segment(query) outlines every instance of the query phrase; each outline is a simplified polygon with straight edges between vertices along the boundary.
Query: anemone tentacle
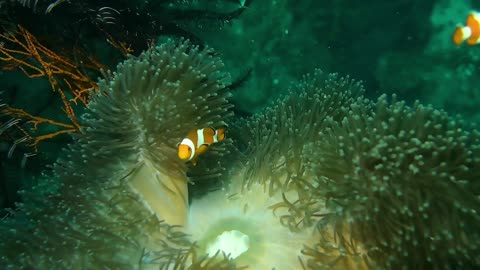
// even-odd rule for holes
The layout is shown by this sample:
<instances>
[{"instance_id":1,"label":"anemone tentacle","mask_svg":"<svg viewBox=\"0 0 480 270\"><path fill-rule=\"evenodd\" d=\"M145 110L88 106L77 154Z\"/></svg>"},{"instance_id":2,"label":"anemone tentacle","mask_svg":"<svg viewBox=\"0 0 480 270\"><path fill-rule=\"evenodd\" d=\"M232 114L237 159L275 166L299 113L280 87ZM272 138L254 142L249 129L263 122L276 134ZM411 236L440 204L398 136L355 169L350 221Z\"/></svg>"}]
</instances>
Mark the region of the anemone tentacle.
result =
<instances>
[{"instance_id":1,"label":"anemone tentacle","mask_svg":"<svg viewBox=\"0 0 480 270\"><path fill-rule=\"evenodd\" d=\"M12 218L3 221L0 225L0 264L9 268L62 269L97 269L102 268L119 269L158 268L165 254L165 246L183 251L193 245L174 225L185 223L188 207L186 166L176 155L176 145L190 129L209 126L216 127L223 126L230 115L225 88L229 81L229 75L222 71L223 63L207 48L201 49L184 40L176 41L170 40L118 65L116 72L105 72L106 77L98 83L101 90L89 105L89 112L82 117L82 133L76 135L74 144L65 149L63 156L53 165L53 174L41 179L38 186L24 192L24 202Z\"/></svg>"}]
</instances>

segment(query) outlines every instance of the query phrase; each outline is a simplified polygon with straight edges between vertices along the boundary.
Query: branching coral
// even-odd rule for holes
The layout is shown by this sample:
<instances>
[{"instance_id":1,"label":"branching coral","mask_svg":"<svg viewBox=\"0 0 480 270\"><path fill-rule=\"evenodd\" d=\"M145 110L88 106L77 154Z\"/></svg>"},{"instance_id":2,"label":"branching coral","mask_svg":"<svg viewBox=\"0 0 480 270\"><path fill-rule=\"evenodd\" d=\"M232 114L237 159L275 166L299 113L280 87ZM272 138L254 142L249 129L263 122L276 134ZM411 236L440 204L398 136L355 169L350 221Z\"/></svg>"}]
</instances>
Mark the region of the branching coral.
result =
<instances>
[{"instance_id":1,"label":"branching coral","mask_svg":"<svg viewBox=\"0 0 480 270\"><path fill-rule=\"evenodd\" d=\"M67 115L70 121L66 123L34 115L22 109L6 106L0 110L0 115L5 115L12 118L12 120L17 122L14 126L24 134L22 143L34 148L34 152L37 152L38 143L44 140L63 134L78 132L80 128L74 107L79 102L86 105L90 98L90 93L99 89L86 70L98 73L100 69L105 67L92 58L84 56L82 67L69 59L54 52L42 44L35 38L33 34L21 26L18 26L17 32L0 34L0 54L1 68L4 70L12 70L19 69L29 78L44 78L48 79L52 89L62 101L64 113ZM58 129L52 132L43 134L37 130L43 124L47 124ZM9 126L2 126L0 129L0 135L4 130L4 128L9 128ZM27 123L21 128L18 122L22 122Z\"/></svg>"},{"instance_id":2,"label":"branching coral","mask_svg":"<svg viewBox=\"0 0 480 270\"><path fill-rule=\"evenodd\" d=\"M54 175L24 195L26 201L15 214L14 218L6 220L1 225L1 264L14 268L18 266L46 269L73 268L91 269L108 267L117 269L158 268L169 250L177 250L179 254L174 261L188 258L192 264L204 260L187 251L193 246L171 225L183 223L186 216L187 200L185 165L177 158L175 146L190 129L207 126L222 126L229 115L225 89L229 76L220 70L223 64L206 49L201 50L185 41L169 42L126 61L118 66L116 72L106 74L106 79L99 82L100 91L89 104L89 114L83 117L82 130L76 137L76 141L54 165Z\"/></svg>"}]
</instances>

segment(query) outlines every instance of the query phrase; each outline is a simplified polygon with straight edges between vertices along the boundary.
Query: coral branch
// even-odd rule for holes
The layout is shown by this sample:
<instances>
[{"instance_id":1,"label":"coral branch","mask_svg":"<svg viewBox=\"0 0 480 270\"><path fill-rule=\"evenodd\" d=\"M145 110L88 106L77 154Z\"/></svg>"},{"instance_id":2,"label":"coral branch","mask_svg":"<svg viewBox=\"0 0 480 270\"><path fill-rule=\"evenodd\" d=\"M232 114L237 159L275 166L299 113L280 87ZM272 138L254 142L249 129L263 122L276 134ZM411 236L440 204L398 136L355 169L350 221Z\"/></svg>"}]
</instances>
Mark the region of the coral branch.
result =
<instances>
[{"instance_id":1,"label":"coral branch","mask_svg":"<svg viewBox=\"0 0 480 270\"><path fill-rule=\"evenodd\" d=\"M40 43L33 35L21 26L18 26L18 30L14 35L8 34L0 34L0 38L4 40L4 46L0 47L0 60L7 63L2 69L9 70L17 68L21 69L29 78L47 77L51 85L53 90L61 93L65 91L59 81L67 82L66 85L67 91L71 93L75 100L81 100L85 105L88 101L89 91L85 91L86 89L97 90L95 82L91 80L87 74L81 70L79 66L65 57L60 56ZM96 61L93 61L91 57L84 57L87 63L84 66L98 72L101 68L106 68ZM64 104L67 112L74 111L66 98Z\"/></svg>"},{"instance_id":2,"label":"coral branch","mask_svg":"<svg viewBox=\"0 0 480 270\"><path fill-rule=\"evenodd\" d=\"M16 32L12 33L0 33L0 59L2 70L12 70L19 69L29 78L47 78L53 91L57 93L63 104L63 111L68 117L71 123L63 123L53 120L30 114L22 109L12 108L9 107L1 111L1 114L13 117L15 119L21 119L23 124L32 124L31 131L38 131L38 125L43 123L61 128L63 128L50 134L37 135L33 135L28 132L28 128L21 129L22 133L30 139L26 140L33 143L29 144L37 150L38 143L43 140L52 138L58 135L68 133L79 131L80 127L72 104L76 105L80 102L85 105L89 102L91 91L98 91L98 87L88 74L89 73L99 74L100 69L109 69L93 58L78 50L74 50L79 61L72 61L73 57L62 56L56 53L39 42L31 33L21 26L18 26ZM16 124L17 128L21 128L19 124Z\"/></svg>"},{"instance_id":3,"label":"coral branch","mask_svg":"<svg viewBox=\"0 0 480 270\"><path fill-rule=\"evenodd\" d=\"M78 132L80 127L72 124L67 124L46 118L41 117L30 114L22 109L14 108L7 107L0 112L0 114L4 115L8 115L12 117L16 120L10 125L5 124L5 129L15 126L24 136L22 142L29 146L33 147L36 153L38 150L38 143L44 140L53 138L54 137L63 134ZM24 125L28 124L32 126L28 128L32 131L38 131L40 124L47 124L61 128L60 130L46 134L34 136L19 124L23 119Z\"/></svg>"}]
</instances>

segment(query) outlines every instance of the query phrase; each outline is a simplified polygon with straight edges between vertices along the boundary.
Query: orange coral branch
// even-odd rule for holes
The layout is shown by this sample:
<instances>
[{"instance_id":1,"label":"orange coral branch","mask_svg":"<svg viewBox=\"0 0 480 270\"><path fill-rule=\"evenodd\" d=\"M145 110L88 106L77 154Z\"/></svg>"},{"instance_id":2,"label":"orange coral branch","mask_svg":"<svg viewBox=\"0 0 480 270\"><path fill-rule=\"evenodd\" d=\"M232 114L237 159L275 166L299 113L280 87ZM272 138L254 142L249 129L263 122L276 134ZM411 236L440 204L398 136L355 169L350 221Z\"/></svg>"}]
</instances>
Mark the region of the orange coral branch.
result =
<instances>
[{"instance_id":1,"label":"orange coral branch","mask_svg":"<svg viewBox=\"0 0 480 270\"><path fill-rule=\"evenodd\" d=\"M1 111L2 114L25 120L25 123L33 125L31 131L38 131L38 125L43 123L63 128L60 130L49 134L34 136L30 134L19 126L15 125L24 135L29 137L28 141L33 141L32 146L37 147L38 142L66 133L78 132L80 128L72 102L76 105L79 101L85 105L89 102L90 98L91 92L98 90L98 86L87 74L87 70L98 73L100 69L109 69L92 58L84 54L80 51L75 51L80 57L80 66L66 57L62 57L39 42L31 33L21 26L18 26L16 33L0 33L0 61L3 62L2 69L7 70L19 69L29 78L35 78L44 77L48 79L53 91L57 92L63 104L63 111L69 118L71 123L63 123L49 119L36 116L30 114L21 109L8 108Z\"/></svg>"},{"instance_id":2,"label":"orange coral branch","mask_svg":"<svg viewBox=\"0 0 480 270\"><path fill-rule=\"evenodd\" d=\"M14 126L24 134L26 138L23 142L31 142L27 145L34 147L36 153L38 150L38 143L44 140L53 138L54 137L63 134L78 132L80 127L76 125L71 124L67 124L46 118L41 117L30 114L22 109L14 108L7 107L1 111L1 114L8 115L18 119L23 119L27 122L25 123L33 125L29 128L33 131L37 131L40 124L44 124L44 123L63 128L63 129L48 134L33 136L23 128L15 122Z\"/></svg>"},{"instance_id":3,"label":"orange coral branch","mask_svg":"<svg viewBox=\"0 0 480 270\"><path fill-rule=\"evenodd\" d=\"M73 133L77 132L77 129L66 129L64 130L59 130L59 131L47 134L34 137L32 137L33 139L33 143L29 145L32 146L33 146L36 152L38 151L38 143L41 141L48 139L50 139L56 136L63 134Z\"/></svg>"},{"instance_id":4,"label":"orange coral branch","mask_svg":"<svg viewBox=\"0 0 480 270\"><path fill-rule=\"evenodd\" d=\"M126 57L131 53L133 52L133 49L131 49L130 45L124 42L118 41L111 35L106 32L104 32L107 38L107 42L120 51L124 57Z\"/></svg>"},{"instance_id":5,"label":"orange coral branch","mask_svg":"<svg viewBox=\"0 0 480 270\"><path fill-rule=\"evenodd\" d=\"M36 116L33 115L26 112L22 109L12 108L7 108L3 110L2 111L3 114L9 115L15 118L22 118L27 120L27 123L29 123L33 124L32 130L36 130L38 129L38 125L44 123L49 123L49 124L61 127L71 129L75 128L75 126L59 122L49 119Z\"/></svg>"},{"instance_id":6,"label":"orange coral branch","mask_svg":"<svg viewBox=\"0 0 480 270\"><path fill-rule=\"evenodd\" d=\"M81 100L84 104L88 103L89 91L83 91L86 89L98 90L96 83L90 79L88 75L82 72L78 65L64 57L60 56L43 45L29 32L19 25L16 35L0 34L0 38L7 42L0 49L0 60L7 63L4 69L9 70L17 68L21 70L30 78L47 77L51 85L53 90L59 92L62 96L64 91L59 81L67 82L66 87L67 91L72 95L74 100ZM92 70L99 71L103 66L97 62L92 60L92 58L86 57L87 62L91 62L89 66ZM67 98L62 99L66 112L72 112L73 110ZM69 115L71 118L75 115Z\"/></svg>"}]
</instances>

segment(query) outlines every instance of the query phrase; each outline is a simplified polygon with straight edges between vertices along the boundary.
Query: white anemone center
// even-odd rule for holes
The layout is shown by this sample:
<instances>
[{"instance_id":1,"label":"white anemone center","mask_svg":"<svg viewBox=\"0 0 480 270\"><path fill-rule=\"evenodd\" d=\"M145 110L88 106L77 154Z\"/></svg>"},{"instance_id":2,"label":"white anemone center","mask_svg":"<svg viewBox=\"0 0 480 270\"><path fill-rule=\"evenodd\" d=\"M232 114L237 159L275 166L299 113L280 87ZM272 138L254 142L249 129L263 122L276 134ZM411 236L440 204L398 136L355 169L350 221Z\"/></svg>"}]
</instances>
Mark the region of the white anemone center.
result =
<instances>
[{"instance_id":1,"label":"white anemone center","mask_svg":"<svg viewBox=\"0 0 480 270\"><path fill-rule=\"evenodd\" d=\"M234 259L239 256L245 252L249 249L249 236L237 230L232 230L230 231L225 231L221 234L216 237L215 240L207 245L207 251L209 257L213 257L219 250L227 255L231 258Z\"/></svg>"}]
</instances>

